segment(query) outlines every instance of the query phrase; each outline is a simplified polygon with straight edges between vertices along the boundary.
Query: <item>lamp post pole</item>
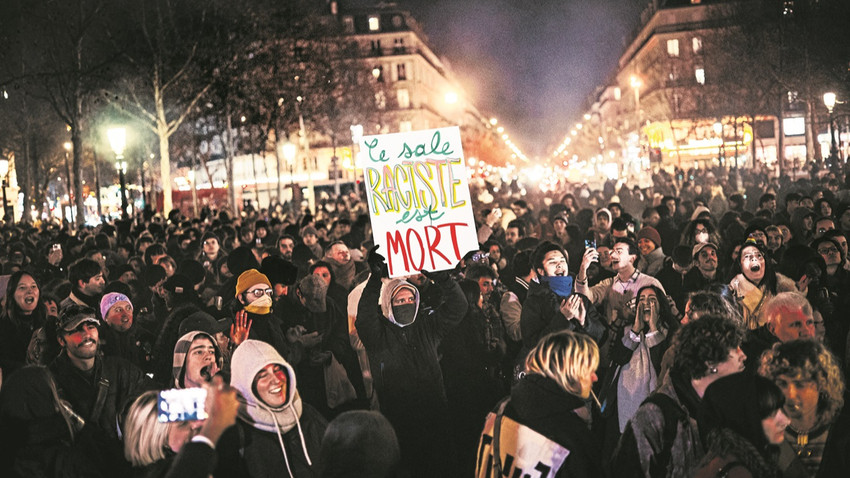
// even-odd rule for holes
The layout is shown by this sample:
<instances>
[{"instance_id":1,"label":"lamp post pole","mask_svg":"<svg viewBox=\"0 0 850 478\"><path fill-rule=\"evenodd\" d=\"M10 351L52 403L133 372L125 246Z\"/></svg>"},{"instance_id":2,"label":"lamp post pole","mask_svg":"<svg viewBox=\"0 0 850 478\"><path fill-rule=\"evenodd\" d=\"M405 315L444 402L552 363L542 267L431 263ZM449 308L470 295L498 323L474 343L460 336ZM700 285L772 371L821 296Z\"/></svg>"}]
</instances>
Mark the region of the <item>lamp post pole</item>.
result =
<instances>
[{"instance_id":1,"label":"lamp post pole","mask_svg":"<svg viewBox=\"0 0 850 478\"><path fill-rule=\"evenodd\" d=\"M74 209L71 200L71 174L69 164L69 157L72 146L72 142L65 142L63 146L65 150L65 159L66 178L65 189L68 200L69 209L71 212L71 219L67 222L75 224L74 219ZM65 210L60 197L60 206L62 209L63 219L68 220L65 216Z\"/></svg>"},{"instance_id":2,"label":"lamp post pole","mask_svg":"<svg viewBox=\"0 0 850 478\"><path fill-rule=\"evenodd\" d=\"M116 127L108 130L107 135L111 146L116 156L116 161L115 165L119 175L119 179L121 194L121 215L122 219L128 219L125 176L127 165L126 161L123 161L123 154L126 143L126 129L122 127Z\"/></svg>"},{"instance_id":3,"label":"lamp post pole","mask_svg":"<svg viewBox=\"0 0 850 478\"><path fill-rule=\"evenodd\" d=\"M835 137L833 112L836 102L836 94L832 92L824 93L823 100L824 98L824 103L828 110L829 120L829 127L828 129L830 137L830 157L833 161L837 161L838 150Z\"/></svg>"},{"instance_id":4,"label":"lamp post pole","mask_svg":"<svg viewBox=\"0 0 850 478\"><path fill-rule=\"evenodd\" d=\"M122 219L128 219L127 206L128 206L127 199L126 190L125 175L127 163L124 161L119 161L115 163L119 174L119 179L121 194L121 213ZM117 159L122 160L123 156L118 156Z\"/></svg>"},{"instance_id":5,"label":"lamp post pole","mask_svg":"<svg viewBox=\"0 0 850 478\"><path fill-rule=\"evenodd\" d=\"M10 164L8 159L2 158L0 161L0 175L2 175L2 189L3 211L3 220L7 222L9 218L8 209L8 205L6 191L9 166Z\"/></svg>"}]
</instances>

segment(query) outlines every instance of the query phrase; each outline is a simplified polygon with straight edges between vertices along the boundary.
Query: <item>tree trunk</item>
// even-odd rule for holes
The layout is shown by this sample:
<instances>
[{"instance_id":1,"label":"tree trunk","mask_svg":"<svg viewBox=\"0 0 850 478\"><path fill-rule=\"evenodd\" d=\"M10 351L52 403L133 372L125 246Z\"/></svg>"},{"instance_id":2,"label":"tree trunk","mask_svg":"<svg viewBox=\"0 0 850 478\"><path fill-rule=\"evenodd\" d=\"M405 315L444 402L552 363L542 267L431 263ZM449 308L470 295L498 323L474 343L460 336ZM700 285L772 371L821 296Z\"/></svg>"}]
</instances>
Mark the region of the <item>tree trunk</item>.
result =
<instances>
[{"instance_id":1,"label":"tree trunk","mask_svg":"<svg viewBox=\"0 0 850 478\"><path fill-rule=\"evenodd\" d=\"M229 204L233 218L237 217L239 210L236 203L236 192L234 182L233 168L234 154L234 147L232 135L232 113L229 106L226 111L226 130L224 139L225 159L225 165L227 177L227 183Z\"/></svg>"}]
</instances>

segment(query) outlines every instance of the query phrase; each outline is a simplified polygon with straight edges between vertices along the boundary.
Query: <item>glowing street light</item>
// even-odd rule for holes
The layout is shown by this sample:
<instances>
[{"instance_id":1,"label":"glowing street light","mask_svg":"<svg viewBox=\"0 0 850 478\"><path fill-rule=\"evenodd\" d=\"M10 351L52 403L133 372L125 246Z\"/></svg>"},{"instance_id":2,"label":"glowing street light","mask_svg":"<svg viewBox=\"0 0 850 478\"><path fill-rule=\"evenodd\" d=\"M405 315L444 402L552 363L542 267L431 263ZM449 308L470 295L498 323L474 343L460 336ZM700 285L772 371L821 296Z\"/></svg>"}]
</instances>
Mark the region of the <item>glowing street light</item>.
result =
<instances>
[{"instance_id":1,"label":"glowing street light","mask_svg":"<svg viewBox=\"0 0 850 478\"><path fill-rule=\"evenodd\" d=\"M107 130L107 136L111 147L116 156L116 161L115 165L119 175L119 180L121 192L121 213L122 219L128 219L125 176L127 165L126 161L123 161L123 154L126 144L126 129L123 127L114 127Z\"/></svg>"},{"instance_id":2,"label":"glowing street light","mask_svg":"<svg viewBox=\"0 0 850 478\"><path fill-rule=\"evenodd\" d=\"M445 94L445 102L448 104L456 104L458 101L458 95L455 91L450 91Z\"/></svg>"},{"instance_id":3,"label":"glowing street light","mask_svg":"<svg viewBox=\"0 0 850 478\"><path fill-rule=\"evenodd\" d=\"M833 92L826 92L823 97L824 103L828 110L829 118L829 131L831 143L830 150L830 156L834 161L837 156L838 150L835 137L833 122L834 124L833 112L836 102L837 104L836 94Z\"/></svg>"}]
</instances>

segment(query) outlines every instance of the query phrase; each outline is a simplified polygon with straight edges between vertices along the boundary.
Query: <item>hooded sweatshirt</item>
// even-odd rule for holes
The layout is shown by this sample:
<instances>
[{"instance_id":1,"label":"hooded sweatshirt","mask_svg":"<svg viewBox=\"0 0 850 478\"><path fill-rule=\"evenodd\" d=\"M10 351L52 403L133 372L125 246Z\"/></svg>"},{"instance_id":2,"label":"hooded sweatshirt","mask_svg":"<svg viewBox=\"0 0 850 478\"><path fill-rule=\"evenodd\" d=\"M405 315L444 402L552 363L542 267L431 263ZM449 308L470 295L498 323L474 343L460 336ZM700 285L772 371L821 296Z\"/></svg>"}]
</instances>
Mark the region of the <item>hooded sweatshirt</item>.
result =
<instances>
[{"instance_id":1,"label":"hooded sweatshirt","mask_svg":"<svg viewBox=\"0 0 850 478\"><path fill-rule=\"evenodd\" d=\"M173 385L177 388L185 388L184 380L187 355L193 341L200 336L208 338L212 343L215 350L215 361L220 371L223 366L223 356L215 338L206 332L198 331L190 331L180 338L175 346L173 356L172 369Z\"/></svg>"},{"instance_id":2,"label":"hooded sweatshirt","mask_svg":"<svg viewBox=\"0 0 850 478\"><path fill-rule=\"evenodd\" d=\"M309 405L302 402L296 387L297 383L294 370L277 352L272 346L264 342L250 339L240 345L233 354L231 385L239 392L238 427L234 427L221 439L225 442L220 462L224 468L234 467L252 477L308 477L316 474L313 462L318 456L321 440L328 423ZM271 408L257 396L254 387L254 377L268 364L279 364L286 370L288 395L285 403L280 408ZM234 473L225 472L222 476L230 476Z\"/></svg>"}]
</instances>

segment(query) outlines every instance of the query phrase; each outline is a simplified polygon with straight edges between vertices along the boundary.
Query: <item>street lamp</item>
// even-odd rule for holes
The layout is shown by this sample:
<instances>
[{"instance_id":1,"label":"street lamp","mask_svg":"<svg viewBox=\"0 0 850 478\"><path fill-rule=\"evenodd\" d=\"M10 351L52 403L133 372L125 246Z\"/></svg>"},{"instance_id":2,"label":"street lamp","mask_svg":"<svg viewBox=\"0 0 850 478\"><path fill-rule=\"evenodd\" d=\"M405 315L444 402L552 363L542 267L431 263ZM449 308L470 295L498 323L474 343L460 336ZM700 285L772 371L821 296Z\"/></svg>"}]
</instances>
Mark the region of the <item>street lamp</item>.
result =
<instances>
[{"instance_id":1,"label":"street lamp","mask_svg":"<svg viewBox=\"0 0 850 478\"><path fill-rule=\"evenodd\" d=\"M829 118L829 132L831 144L830 151L831 160L836 162L838 150L835 137L833 122L834 124L833 112L836 102L837 104L836 95L834 92L826 92L823 97L824 103L828 110Z\"/></svg>"},{"instance_id":2,"label":"street lamp","mask_svg":"<svg viewBox=\"0 0 850 478\"><path fill-rule=\"evenodd\" d=\"M8 220L8 205L6 193L7 184L7 180L10 164L8 158L2 157L4 158L0 158L0 176L2 176L2 188L3 210L3 216L4 222Z\"/></svg>"},{"instance_id":3,"label":"street lamp","mask_svg":"<svg viewBox=\"0 0 850 478\"><path fill-rule=\"evenodd\" d=\"M70 222L73 222L73 208L71 202L71 186L72 182L69 164L69 157L73 146L71 142L65 142L63 146L65 150L65 162L66 176L65 191L68 197L68 205L71 212L72 218ZM63 218L68 219L65 216L65 212L60 196L60 207L62 210Z\"/></svg>"},{"instance_id":4,"label":"street lamp","mask_svg":"<svg viewBox=\"0 0 850 478\"><path fill-rule=\"evenodd\" d=\"M126 161L123 161L123 154L126 144L126 129L122 127L117 127L108 129L107 134L111 146L116 156L116 168L118 172L121 192L121 213L122 219L128 219L127 208L127 203L125 177L127 166Z\"/></svg>"}]
</instances>

